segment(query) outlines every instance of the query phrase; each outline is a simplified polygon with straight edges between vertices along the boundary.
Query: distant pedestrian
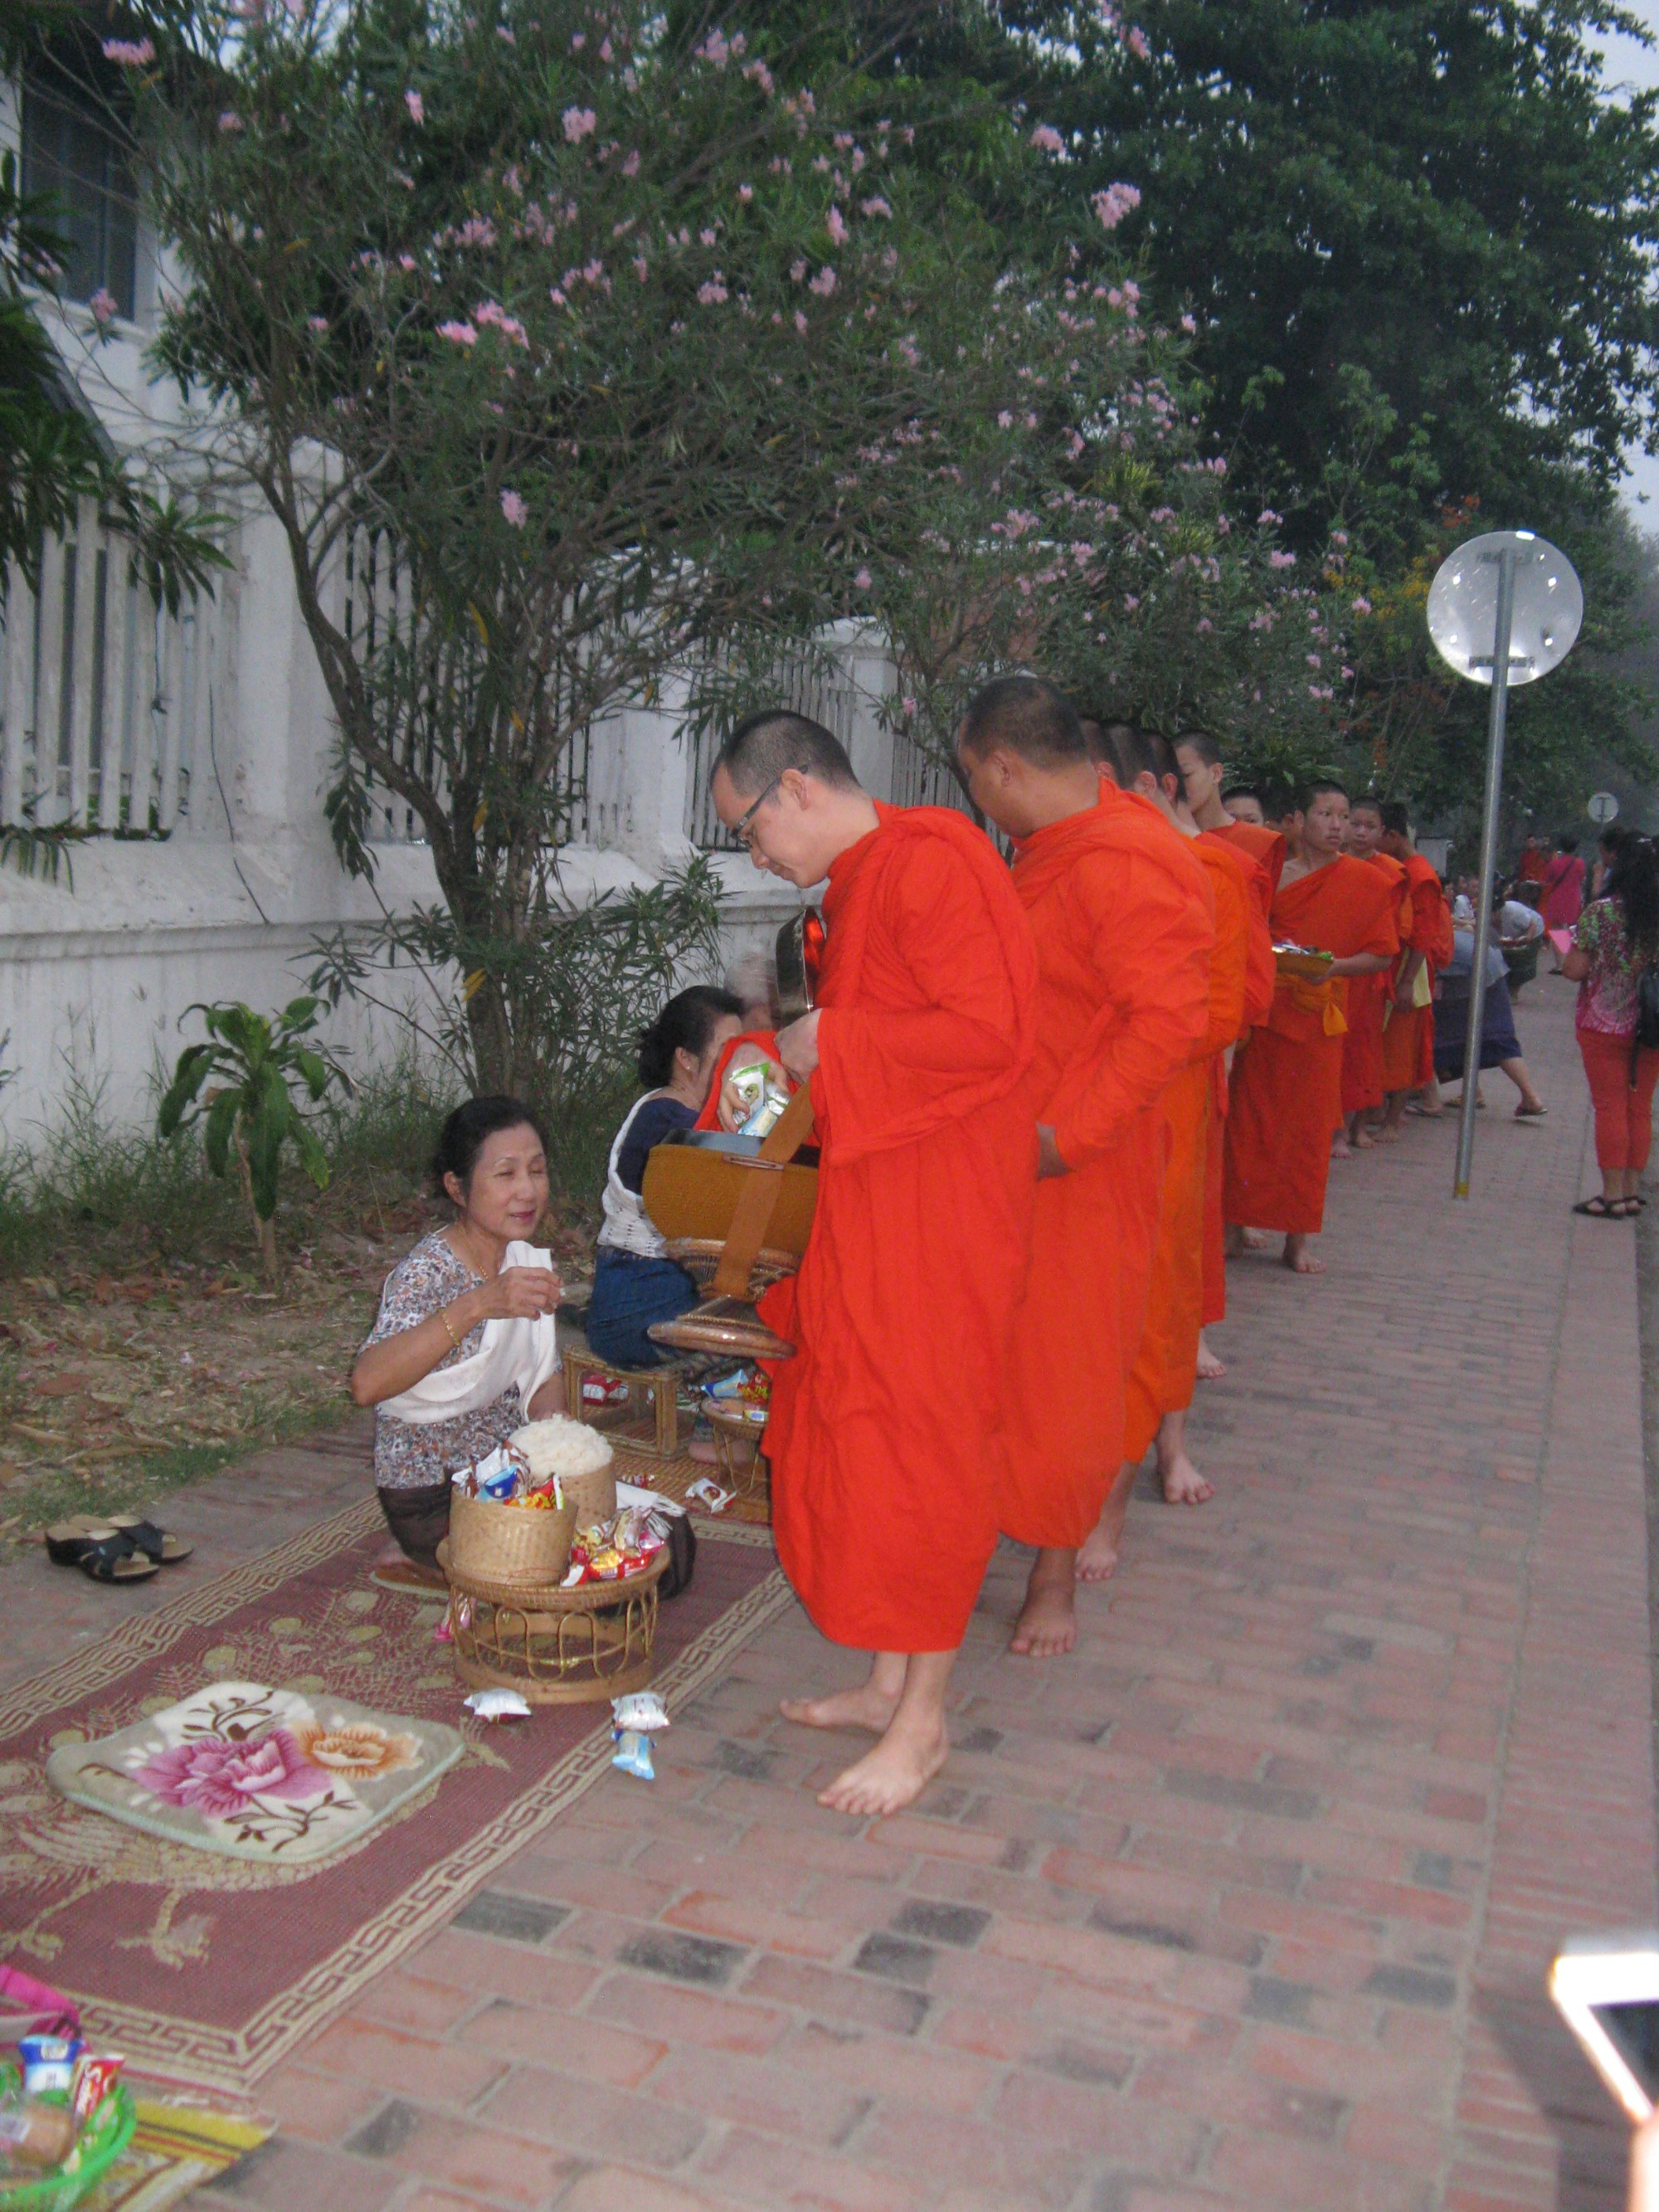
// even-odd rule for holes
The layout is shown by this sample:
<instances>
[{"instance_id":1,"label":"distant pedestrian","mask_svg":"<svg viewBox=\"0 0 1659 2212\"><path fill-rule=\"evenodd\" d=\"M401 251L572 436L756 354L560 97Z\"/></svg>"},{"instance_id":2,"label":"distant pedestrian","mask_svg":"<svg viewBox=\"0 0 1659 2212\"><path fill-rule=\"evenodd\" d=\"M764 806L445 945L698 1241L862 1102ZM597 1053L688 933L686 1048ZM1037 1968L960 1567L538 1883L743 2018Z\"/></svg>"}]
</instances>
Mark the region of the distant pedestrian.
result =
<instances>
[{"instance_id":1,"label":"distant pedestrian","mask_svg":"<svg viewBox=\"0 0 1659 2212\"><path fill-rule=\"evenodd\" d=\"M1583 860L1578 857L1577 838L1565 834L1556 840L1556 851L1543 872L1540 911L1545 931L1569 933L1576 925L1583 908L1586 871ZM1559 973L1562 954L1561 939L1552 940L1557 958L1553 973Z\"/></svg>"},{"instance_id":2,"label":"distant pedestrian","mask_svg":"<svg viewBox=\"0 0 1659 2212\"><path fill-rule=\"evenodd\" d=\"M1629 833L1626 829L1613 823L1603 830L1598 842L1597 854L1591 869L1588 900L1595 900L1606 896L1608 878L1619 849Z\"/></svg>"},{"instance_id":3,"label":"distant pedestrian","mask_svg":"<svg viewBox=\"0 0 1659 2212\"><path fill-rule=\"evenodd\" d=\"M1515 871L1511 886L1511 896L1537 908L1541 902L1545 874L1550 858L1545 840L1534 835L1527 838Z\"/></svg>"},{"instance_id":4,"label":"distant pedestrian","mask_svg":"<svg viewBox=\"0 0 1659 2212\"><path fill-rule=\"evenodd\" d=\"M1603 1192L1583 1202L1574 1210L1597 1218L1630 1218L1645 1205L1639 1182L1650 1153L1653 1097L1659 1078L1659 1051L1638 1043L1638 979L1659 957L1659 854L1650 840L1626 836L1617 849L1605 896L1592 902L1583 913L1562 971L1579 985L1576 1030L1595 1109L1596 1148Z\"/></svg>"},{"instance_id":5,"label":"distant pedestrian","mask_svg":"<svg viewBox=\"0 0 1659 2212\"><path fill-rule=\"evenodd\" d=\"M1515 1026L1505 963L1501 948L1496 943L1488 945L1480 1059L1475 1078L1477 1103L1480 1097L1479 1073L1496 1067L1503 1072L1520 1093L1516 1119L1540 1118L1547 1111L1523 1059ZM1474 939L1473 927L1454 928L1454 956L1437 979L1434 1008L1434 1073L1438 1085L1467 1079L1467 1033Z\"/></svg>"}]
</instances>

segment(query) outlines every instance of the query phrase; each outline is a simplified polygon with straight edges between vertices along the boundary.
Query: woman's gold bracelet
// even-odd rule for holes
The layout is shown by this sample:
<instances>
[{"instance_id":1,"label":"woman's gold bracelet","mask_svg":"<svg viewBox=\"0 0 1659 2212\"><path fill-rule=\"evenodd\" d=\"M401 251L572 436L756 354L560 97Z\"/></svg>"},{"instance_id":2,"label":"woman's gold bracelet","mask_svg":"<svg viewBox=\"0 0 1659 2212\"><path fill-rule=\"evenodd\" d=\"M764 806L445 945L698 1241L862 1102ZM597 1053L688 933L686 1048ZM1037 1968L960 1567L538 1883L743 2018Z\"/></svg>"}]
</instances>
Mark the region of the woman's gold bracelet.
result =
<instances>
[{"instance_id":1,"label":"woman's gold bracelet","mask_svg":"<svg viewBox=\"0 0 1659 2212\"><path fill-rule=\"evenodd\" d=\"M453 1348L459 1351L460 1347L460 1343L448 1319L447 1310L440 1308L436 1316L443 1326Z\"/></svg>"}]
</instances>

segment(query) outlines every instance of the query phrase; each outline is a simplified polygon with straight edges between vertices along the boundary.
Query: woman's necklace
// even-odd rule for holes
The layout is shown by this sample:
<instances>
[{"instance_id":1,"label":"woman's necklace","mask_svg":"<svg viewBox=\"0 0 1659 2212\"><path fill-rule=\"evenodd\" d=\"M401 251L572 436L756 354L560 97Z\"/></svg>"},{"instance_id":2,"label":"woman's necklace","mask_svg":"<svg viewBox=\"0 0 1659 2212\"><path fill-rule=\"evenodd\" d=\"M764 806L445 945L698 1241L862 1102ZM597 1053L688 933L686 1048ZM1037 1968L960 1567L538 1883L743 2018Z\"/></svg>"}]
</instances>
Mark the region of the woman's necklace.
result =
<instances>
[{"instance_id":1,"label":"woman's necklace","mask_svg":"<svg viewBox=\"0 0 1659 2212\"><path fill-rule=\"evenodd\" d=\"M463 1263L483 1280L489 1279L500 1271L492 1256L489 1264L481 1263L472 1248L465 1224L458 1220L452 1227L450 1241Z\"/></svg>"}]
</instances>

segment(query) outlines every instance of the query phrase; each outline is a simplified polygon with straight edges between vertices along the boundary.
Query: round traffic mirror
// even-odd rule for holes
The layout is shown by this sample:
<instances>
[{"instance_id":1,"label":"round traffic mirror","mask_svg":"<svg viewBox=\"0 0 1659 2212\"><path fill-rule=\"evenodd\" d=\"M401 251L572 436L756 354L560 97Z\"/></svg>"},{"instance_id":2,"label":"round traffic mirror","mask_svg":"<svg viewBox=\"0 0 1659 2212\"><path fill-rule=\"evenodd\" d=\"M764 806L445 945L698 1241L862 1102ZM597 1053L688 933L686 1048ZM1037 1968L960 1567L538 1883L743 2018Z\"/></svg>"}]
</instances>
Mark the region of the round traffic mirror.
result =
<instances>
[{"instance_id":1,"label":"round traffic mirror","mask_svg":"<svg viewBox=\"0 0 1659 2212\"><path fill-rule=\"evenodd\" d=\"M1571 562L1554 546L1530 532L1486 532L1462 544L1440 566L1431 587L1427 605L1428 630L1438 653L1459 675L1474 683L1492 684L1500 558L1506 547L1515 553L1515 581L1508 680L1510 689L1538 679L1555 668L1572 647L1583 623L1583 587Z\"/></svg>"}]
</instances>

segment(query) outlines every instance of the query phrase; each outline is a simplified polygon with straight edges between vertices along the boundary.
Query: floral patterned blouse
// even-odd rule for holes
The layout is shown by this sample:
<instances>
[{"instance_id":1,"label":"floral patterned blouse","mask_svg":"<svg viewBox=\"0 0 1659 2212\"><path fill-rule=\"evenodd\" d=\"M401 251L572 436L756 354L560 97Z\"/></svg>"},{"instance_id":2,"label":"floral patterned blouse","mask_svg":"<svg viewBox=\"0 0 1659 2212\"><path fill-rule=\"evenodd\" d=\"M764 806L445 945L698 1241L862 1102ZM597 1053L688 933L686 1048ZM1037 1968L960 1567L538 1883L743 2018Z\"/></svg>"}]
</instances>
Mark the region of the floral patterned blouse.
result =
<instances>
[{"instance_id":1,"label":"floral patterned blouse","mask_svg":"<svg viewBox=\"0 0 1659 2212\"><path fill-rule=\"evenodd\" d=\"M1632 956L1626 941L1620 913L1613 900L1602 896L1585 908L1575 930L1575 948L1589 957L1589 972L1579 986L1575 1022L1579 1029L1626 1037L1633 1036L1637 1024L1636 977L1639 963Z\"/></svg>"},{"instance_id":2,"label":"floral patterned blouse","mask_svg":"<svg viewBox=\"0 0 1659 2212\"><path fill-rule=\"evenodd\" d=\"M515 1383L489 1406L442 1422L410 1424L377 1407L374 1452L375 1482L379 1488L409 1489L444 1483L451 1471L483 1457L526 1422L519 1390ZM417 1326L483 1279L457 1255L443 1231L428 1236L387 1275L374 1328L365 1342L371 1345ZM484 1325L481 1321L437 1365L441 1370L481 1349Z\"/></svg>"}]
</instances>

